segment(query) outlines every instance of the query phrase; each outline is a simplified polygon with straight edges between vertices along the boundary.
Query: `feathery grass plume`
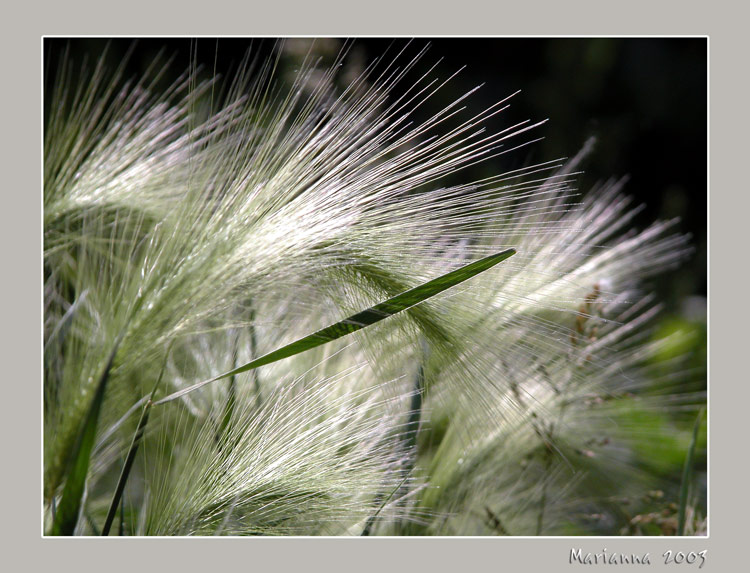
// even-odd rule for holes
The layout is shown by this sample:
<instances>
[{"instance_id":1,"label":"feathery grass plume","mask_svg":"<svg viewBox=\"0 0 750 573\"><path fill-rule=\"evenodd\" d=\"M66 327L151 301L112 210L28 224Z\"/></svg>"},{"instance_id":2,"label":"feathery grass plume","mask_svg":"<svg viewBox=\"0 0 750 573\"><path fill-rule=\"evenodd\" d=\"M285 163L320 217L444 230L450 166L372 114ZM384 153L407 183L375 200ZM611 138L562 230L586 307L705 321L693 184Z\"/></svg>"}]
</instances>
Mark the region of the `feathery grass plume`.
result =
<instances>
[{"instance_id":1,"label":"feathery grass plume","mask_svg":"<svg viewBox=\"0 0 750 573\"><path fill-rule=\"evenodd\" d=\"M422 120L421 112L450 89L450 78L434 77L434 64L421 71L428 51L406 44L361 70L346 69L351 43L345 43L329 68L319 66L310 47L286 85L281 41L268 59L244 60L233 80L207 79L194 67L164 89L170 61L159 58L140 79L127 78L125 65L107 71L104 57L76 77L68 57L50 58L44 152L44 362L44 496L47 527L54 519L77 439L107 360L114 352L76 533L95 533L103 525L141 411L162 369L163 375L135 461L128 471L120 517L125 533L144 535L361 534L545 534L570 530L583 513L607 515L609 531L623 525L610 499L636 495L654 482L644 459L643 434L661 423L653 408L695 407L704 397L649 389L666 387L648 369L660 346L646 337L657 308L641 289L641 280L677 263L687 253L687 241L661 222L639 233L630 230L634 212L621 192L622 182L610 182L579 200L572 184L578 161L551 161L460 183L465 170L531 143L527 132L541 123L521 122L496 131L488 128L508 105L507 97L478 114L466 111L474 89ZM516 249L516 256L428 300L346 337L251 371L216 380L166 402L159 400L240 366L352 314L465 265L506 249ZM647 443L683 446L687 435L667 426ZM351 80L343 89L335 83L344 69Z\"/></svg>"}]
</instances>

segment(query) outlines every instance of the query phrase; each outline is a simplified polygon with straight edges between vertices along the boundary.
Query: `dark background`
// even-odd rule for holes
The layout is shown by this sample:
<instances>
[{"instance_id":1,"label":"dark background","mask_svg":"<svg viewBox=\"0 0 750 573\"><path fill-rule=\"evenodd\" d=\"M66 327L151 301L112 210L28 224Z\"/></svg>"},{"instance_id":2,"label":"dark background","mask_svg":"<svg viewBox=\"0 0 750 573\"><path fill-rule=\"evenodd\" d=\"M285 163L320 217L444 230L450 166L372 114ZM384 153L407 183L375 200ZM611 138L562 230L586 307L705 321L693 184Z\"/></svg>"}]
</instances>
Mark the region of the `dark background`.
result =
<instances>
[{"instance_id":1,"label":"dark background","mask_svg":"<svg viewBox=\"0 0 750 573\"><path fill-rule=\"evenodd\" d=\"M521 89L511 101L511 109L493 126L501 129L514 121L550 119L534 135L545 139L490 166L494 172L534 162L574 156L589 136L596 136L596 147L583 166L585 173L577 178L582 192L596 183L614 177L629 176L626 192L647 206L636 221L640 228L657 219L681 218L678 229L693 236L694 255L678 270L649 285L665 303L668 315L684 316L687 301L707 295L706 243L707 173L707 39L696 38L418 38L406 48L413 55L428 41L432 46L423 60L422 69L442 58L434 73L443 78L466 66L424 113L432 112L479 84L485 85L469 99L470 111L476 112ZM126 66L126 76L138 77L161 51L174 58L169 70L173 77L164 77L165 86L197 60L207 77L214 71L229 78L249 49L261 59L279 48L274 39L204 38L198 39L152 38L138 40ZM108 39L45 39L46 82L54 78L58 57L67 49L74 60L94 59L105 53L113 66L120 64L134 40L128 38ZM346 59L361 68L387 51L393 57L407 43L407 39L357 38ZM288 41L281 63L292 69L309 47L304 39ZM316 41L313 49L324 65L334 60L343 41L326 39Z\"/></svg>"}]
</instances>

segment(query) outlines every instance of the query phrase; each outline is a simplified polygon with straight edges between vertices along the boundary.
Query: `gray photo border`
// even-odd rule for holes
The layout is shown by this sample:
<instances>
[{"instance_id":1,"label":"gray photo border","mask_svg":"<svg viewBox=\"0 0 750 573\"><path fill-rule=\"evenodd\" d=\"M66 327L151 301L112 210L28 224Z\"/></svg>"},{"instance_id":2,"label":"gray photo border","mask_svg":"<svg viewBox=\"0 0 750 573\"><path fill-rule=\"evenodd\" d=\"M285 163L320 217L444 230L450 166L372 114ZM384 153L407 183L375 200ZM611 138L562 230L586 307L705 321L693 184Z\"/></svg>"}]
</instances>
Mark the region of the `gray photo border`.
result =
<instances>
[{"instance_id":1,"label":"gray photo border","mask_svg":"<svg viewBox=\"0 0 750 573\"><path fill-rule=\"evenodd\" d=\"M705 571L731 571L744 560L741 538L748 525L743 514L746 448L740 408L746 403L748 382L741 360L747 338L741 319L743 277L735 276L745 239L740 237L741 217L748 212L747 192L743 188L746 143L740 125L747 125L746 12L738 3L636 0L619 3L603 1L533 2L488 5L468 0L453 5L385 0L367 3L321 0L316 2L234 3L217 0L206 6L193 1L105 3L73 0L50 5L27 4L6 8L3 56L8 105L4 109L10 125L3 136L4 164L13 178L5 185L4 250L10 260L2 287L8 320L4 331L5 383L13 388L5 400L4 443L10 446L2 474L9 484L3 534L10 571L125 571L140 570L209 571L432 571L556 571L581 567L569 563L570 549L581 547L584 552L649 553L652 568L664 567L662 552L708 550ZM43 35L313 35L450 35L600 36L605 35L692 35L709 37L709 226L710 534L709 538L560 538L314 539L310 538L250 539L43 539L40 532L41 418L41 149L41 56ZM679 569L698 567L672 564Z\"/></svg>"}]
</instances>

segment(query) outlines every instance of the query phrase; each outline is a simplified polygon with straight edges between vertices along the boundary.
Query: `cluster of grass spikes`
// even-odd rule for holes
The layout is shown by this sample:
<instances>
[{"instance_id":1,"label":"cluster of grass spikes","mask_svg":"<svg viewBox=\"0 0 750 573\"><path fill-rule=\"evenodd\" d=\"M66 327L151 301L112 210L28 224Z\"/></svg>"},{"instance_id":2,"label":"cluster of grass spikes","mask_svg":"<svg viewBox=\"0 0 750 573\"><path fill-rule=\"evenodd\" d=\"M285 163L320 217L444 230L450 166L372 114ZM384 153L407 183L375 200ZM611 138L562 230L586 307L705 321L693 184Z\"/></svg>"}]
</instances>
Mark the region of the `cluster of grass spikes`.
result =
<instances>
[{"instance_id":1,"label":"cluster of grass spikes","mask_svg":"<svg viewBox=\"0 0 750 573\"><path fill-rule=\"evenodd\" d=\"M224 81L193 67L164 88L170 61L158 60L139 78L125 77L126 66L108 70L106 57L79 67L65 53L48 57L44 143L44 531L50 535L530 535L616 532L634 520L615 499L637 499L665 482L660 451L688 453L680 483L673 482L679 533L700 531L705 525L688 494L700 419L691 435L662 414L697 411L706 396L680 390L695 373L654 363L668 341L652 336L659 305L641 288L646 279L676 266L689 252L687 238L672 232L673 222L658 222L642 231L631 228L635 210L615 179L581 196L574 187L576 171L589 146L570 161L550 161L478 178L466 174L493 172L505 153L521 153L543 122L494 127L508 106L508 97L478 113L469 112L473 89L432 113L432 102L450 92L453 76L438 78L425 48L404 45L359 69L347 57L353 45L345 42L329 67L321 67L311 46L290 75L283 71L285 44L281 41L268 59L245 58L234 77Z\"/></svg>"}]
</instances>

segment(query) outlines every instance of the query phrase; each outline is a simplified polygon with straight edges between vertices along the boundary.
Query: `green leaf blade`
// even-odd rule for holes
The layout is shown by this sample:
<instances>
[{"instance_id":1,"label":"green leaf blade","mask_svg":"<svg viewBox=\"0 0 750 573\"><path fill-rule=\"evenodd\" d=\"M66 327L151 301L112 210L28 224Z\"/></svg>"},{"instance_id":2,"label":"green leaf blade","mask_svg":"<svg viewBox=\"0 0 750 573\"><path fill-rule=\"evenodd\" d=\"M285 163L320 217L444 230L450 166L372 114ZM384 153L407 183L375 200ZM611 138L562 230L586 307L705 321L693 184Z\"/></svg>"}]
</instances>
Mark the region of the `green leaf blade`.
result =
<instances>
[{"instance_id":1,"label":"green leaf blade","mask_svg":"<svg viewBox=\"0 0 750 573\"><path fill-rule=\"evenodd\" d=\"M119 344L119 340L112 351L98 384L91 404L85 419L80 429L75 445L71 454L71 462L61 500L49 535L58 536L68 536L73 535L80 511L91 455L96 439L96 432L100 413L103 402L108 379Z\"/></svg>"},{"instance_id":2,"label":"green leaf blade","mask_svg":"<svg viewBox=\"0 0 750 573\"><path fill-rule=\"evenodd\" d=\"M171 401L187 394L205 385L227 377L242 373L295 355L330 342L369 326L410 308L493 267L517 253L515 249L508 249L466 265L399 294L389 299L269 353L241 366L214 378L203 381L176 392L153 403L157 405Z\"/></svg>"}]
</instances>

